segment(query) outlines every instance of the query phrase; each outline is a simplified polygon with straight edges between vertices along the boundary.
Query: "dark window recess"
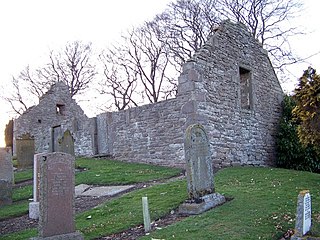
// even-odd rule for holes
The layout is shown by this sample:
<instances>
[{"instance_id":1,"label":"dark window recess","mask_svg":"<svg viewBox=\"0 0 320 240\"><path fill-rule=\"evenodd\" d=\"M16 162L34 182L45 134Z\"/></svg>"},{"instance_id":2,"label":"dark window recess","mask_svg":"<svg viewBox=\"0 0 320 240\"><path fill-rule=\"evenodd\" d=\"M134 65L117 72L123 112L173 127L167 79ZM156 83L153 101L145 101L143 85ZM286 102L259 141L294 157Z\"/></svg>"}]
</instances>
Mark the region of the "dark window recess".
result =
<instances>
[{"instance_id":1,"label":"dark window recess","mask_svg":"<svg viewBox=\"0 0 320 240\"><path fill-rule=\"evenodd\" d=\"M38 119L38 123L41 123L42 122L41 119Z\"/></svg>"},{"instance_id":2,"label":"dark window recess","mask_svg":"<svg viewBox=\"0 0 320 240\"><path fill-rule=\"evenodd\" d=\"M65 105L61 104L56 104L56 113L60 115L64 115L65 113Z\"/></svg>"},{"instance_id":3,"label":"dark window recess","mask_svg":"<svg viewBox=\"0 0 320 240\"><path fill-rule=\"evenodd\" d=\"M241 67L239 68L240 82L240 86L241 92L240 90L241 104L241 108L244 109L252 109L252 95L251 76L251 71Z\"/></svg>"}]
</instances>

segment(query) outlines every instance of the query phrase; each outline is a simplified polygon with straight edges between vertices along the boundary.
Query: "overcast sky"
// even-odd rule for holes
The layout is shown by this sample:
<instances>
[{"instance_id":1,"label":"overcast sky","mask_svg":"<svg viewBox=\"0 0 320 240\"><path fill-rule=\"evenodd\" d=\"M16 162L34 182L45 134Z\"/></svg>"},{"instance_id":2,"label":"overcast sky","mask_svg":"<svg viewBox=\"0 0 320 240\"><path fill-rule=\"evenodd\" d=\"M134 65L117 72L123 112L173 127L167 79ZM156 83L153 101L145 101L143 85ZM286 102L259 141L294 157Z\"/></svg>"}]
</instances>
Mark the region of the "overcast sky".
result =
<instances>
[{"instance_id":1,"label":"overcast sky","mask_svg":"<svg viewBox=\"0 0 320 240\"><path fill-rule=\"evenodd\" d=\"M0 92L6 92L7 82L11 81L13 75L17 76L27 65L38 66L45 62L49 50L64 47L67 41L81 40L87 42L92 42L93 46L99 48L106 47L117 39L123 31L131 26L140 24L145 20L151 19L157 13L161 13L170 0L118 0L114 1L102 0L14 0L0 1ZM299 24L309 33L305 36L301 36L292 41L291 47L300 55L304 57L320 51L320 31L319 18L320 0L304 0L305 7L304 14L295 20L294 24ZM295 81L310 64L320 71L320 56L316 55L306 63L295 66L290 69L292 81ZM0 99L0 146L4 146L3 135L5 125L12 116L9 106ZM289 92L293 87L292 83L282 87Z\"/></svg>"}]
</instances>

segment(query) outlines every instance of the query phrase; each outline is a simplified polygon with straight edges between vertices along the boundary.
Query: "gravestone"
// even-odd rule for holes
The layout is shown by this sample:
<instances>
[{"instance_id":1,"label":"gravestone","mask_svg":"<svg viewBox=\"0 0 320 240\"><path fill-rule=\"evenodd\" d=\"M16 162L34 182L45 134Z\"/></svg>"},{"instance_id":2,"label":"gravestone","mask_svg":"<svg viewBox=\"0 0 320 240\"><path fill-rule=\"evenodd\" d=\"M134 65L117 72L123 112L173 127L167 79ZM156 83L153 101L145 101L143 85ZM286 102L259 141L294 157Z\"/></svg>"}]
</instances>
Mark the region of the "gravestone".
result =
<instances>
[{"instance_id":1,"label":"gravestone","mask_svg":"<svg viewBox=\"0 0 320 240\"><path fill-rule=\"evenodd\" d=\"M11 152L11 148L0 148L0 206L3 205L11 204L12 202L12 186L14 181L13 172L13 166Z\"/></svg>"},{"instance_id":2,"label":"gravestone","mask_svg":"<svg viewBox=\"0 0 320 240\"><path fill-rule=\"evenodd\" d=\"M33 201L29 203L29 218L34 219L39 219L39 199L40 179L40 162L41 158L47 153L40 153L34 155L34 161L33 168L34 166L33 173Z\"/></svg>"},{"instance_id":3,"label":"gravestone","mask_svg":"<svg viewBox=\"0 0 320 240\"><path fill-rule=\"evenodd\" d=\"M210 149L210 144L207 135L203 126L199 124L195 124L188 127L185 134L184 145L186 165L187 186L189 199L179 207L179 212L182 214L199 214L207 210L225 202L225 197L218 193L215 193L214 182Z\"/></svg>"},{"instance_id":4,"label":"gravestone","mask_svg":"<svg viewBox=\"0 0 320 240\"><path fill-rule=\"evenodd\" d=\"M39 203L40 201L39 228L39 237L34 239L84 239L81 233L75 231L74 210L74 175L75 171L74 164L74 156L64 153L56 152L41 155L39 160L40 176Z\"/></svg>"},{"instance_id":5,"label":"gravestone","mask_svg":"<svg viewBox=\"0 0 320 240\"><path fill-rule=\"evenodd\" d=\"M70 131L68 130L66 130L63 135L62 138L58 139L57 150L55 151L60 152L62 152L70 154L74 156L75 155L74 150L74 140Z\"/></svg>"},{"instance_id":6,"label":"gravestone","mask_svg":"<svg viewBox=\"0 0 320 240\"><path fill-rule=\"evenodd\" d=\"M17 158L18 168L25 168L32 167L33 165L33 159L35 151L34 137L32 137L28 132L27 134L23 134L23 135L16 139L16 152Z\"/></svg>"},{"instance_id":7,"label":"gravestone","mask_svg":"<svg viewBox=\"0 0 320 240\"><path fill-rule=\"evenodd\" d=\"M294 235L290 238L293 240L298 240L303 239L303 235L304 237L311 229L311 220L312 216L311 207L311 198L310 194L308 190L305 190L300 192L298 196L297 207L296 219L295 230Z\"/></svg>"}]
</instances>

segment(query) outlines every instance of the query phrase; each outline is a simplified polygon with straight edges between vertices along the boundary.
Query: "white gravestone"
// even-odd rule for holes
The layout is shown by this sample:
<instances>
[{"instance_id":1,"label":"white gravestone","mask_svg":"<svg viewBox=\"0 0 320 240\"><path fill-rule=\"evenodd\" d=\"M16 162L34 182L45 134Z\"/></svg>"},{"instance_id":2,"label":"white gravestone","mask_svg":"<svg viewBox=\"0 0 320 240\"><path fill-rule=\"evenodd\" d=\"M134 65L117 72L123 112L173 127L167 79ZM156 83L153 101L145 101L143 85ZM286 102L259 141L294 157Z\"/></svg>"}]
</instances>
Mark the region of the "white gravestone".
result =
<instances>
[{"instance_id":1,"label":"white gravestone","mask_svg":"<svg viewBox=\"0 0 320 240\"><path fill-rule=\"evenodd\" d=\"M310 232L311 226L311 197L309 192L308 192L304 195L303 202L304 209L303 220L303 235L305 235L309 230Z\"/></svg>"}]
</instances>

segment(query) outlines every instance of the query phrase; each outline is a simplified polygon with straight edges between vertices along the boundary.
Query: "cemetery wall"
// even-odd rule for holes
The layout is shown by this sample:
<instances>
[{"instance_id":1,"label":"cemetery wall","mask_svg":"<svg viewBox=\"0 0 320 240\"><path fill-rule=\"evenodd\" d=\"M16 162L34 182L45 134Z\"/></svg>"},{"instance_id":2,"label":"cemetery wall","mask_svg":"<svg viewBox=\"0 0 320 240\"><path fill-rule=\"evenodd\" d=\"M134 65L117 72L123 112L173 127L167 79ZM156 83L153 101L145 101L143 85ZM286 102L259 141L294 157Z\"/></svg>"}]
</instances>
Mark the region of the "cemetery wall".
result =
<instances>
[{"instance_id":1,"label":"cemetery wall","mask_svg":"<svg viewBox=\"0 0 320 240\"><path fill-rule=\"evenodd\" d=\"M16 139L19 139L23 135L29 133L31 137L34 137L35 153L50 152L52 151L53 145L54 131L58 130L57 137L62 136L63 132L67 130L71 132L75 142L75 155L94 155L93 148L94 121L86 116L81 108L71 97L69 93L68 88L65 84L58 82L45 94L39 99L39 104L30 108L17 119L14 122L14 154L16 154Z\"/></svg>"}]
</instances>

